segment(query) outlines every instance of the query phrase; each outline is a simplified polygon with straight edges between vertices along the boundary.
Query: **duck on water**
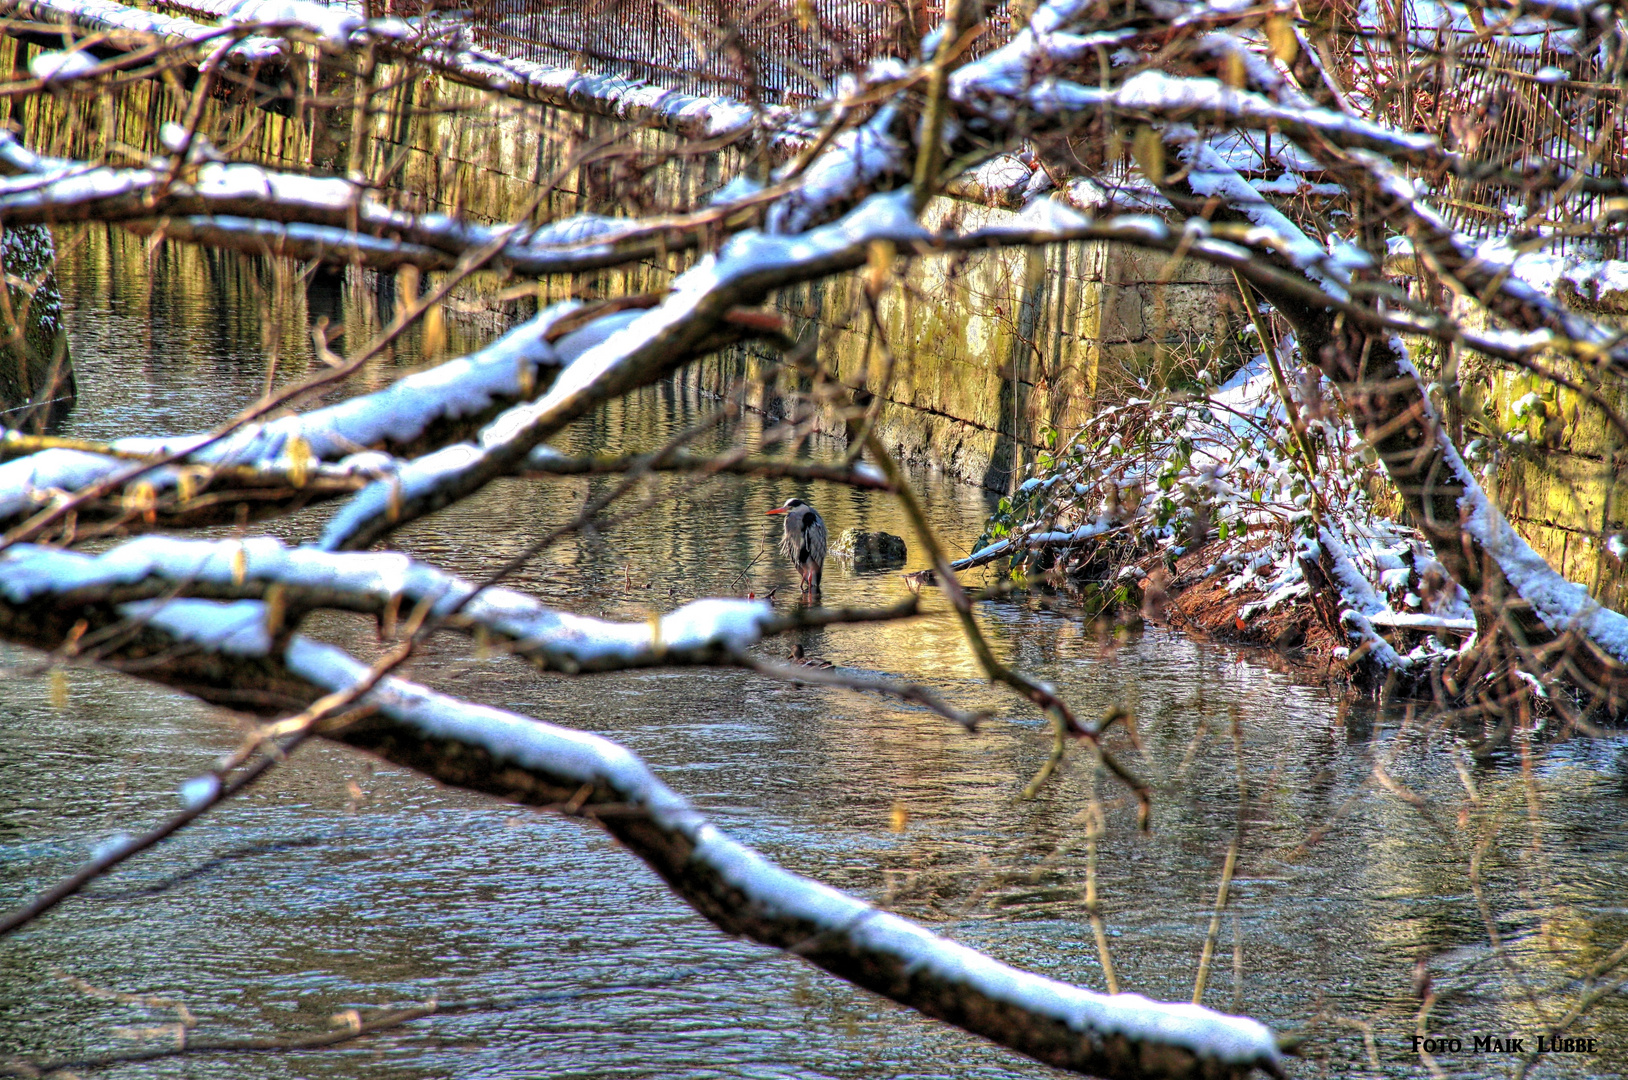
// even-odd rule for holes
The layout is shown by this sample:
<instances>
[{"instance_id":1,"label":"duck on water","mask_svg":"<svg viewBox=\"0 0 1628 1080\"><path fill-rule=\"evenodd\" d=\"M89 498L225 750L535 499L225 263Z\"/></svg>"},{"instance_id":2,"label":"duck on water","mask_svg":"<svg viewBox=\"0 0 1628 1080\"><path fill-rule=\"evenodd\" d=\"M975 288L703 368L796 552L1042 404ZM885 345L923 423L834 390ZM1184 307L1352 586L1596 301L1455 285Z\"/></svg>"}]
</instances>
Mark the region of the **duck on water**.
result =
<instances>
[{"instance_id":1,"label":"duck on water","mask_svg":"<svg viewBox=\"0 0 1628 1080\"><path fill-rule=\"evenodd\" d=\"M781 550L797 567L801 580L804 597L817 602L820 596L823 567L828 548L828 535L826 525L817 511L803 499L792 497L778 508L768 511L768 515L784 515L783 534L781 540Z\"/></svg>"}]
</instances>

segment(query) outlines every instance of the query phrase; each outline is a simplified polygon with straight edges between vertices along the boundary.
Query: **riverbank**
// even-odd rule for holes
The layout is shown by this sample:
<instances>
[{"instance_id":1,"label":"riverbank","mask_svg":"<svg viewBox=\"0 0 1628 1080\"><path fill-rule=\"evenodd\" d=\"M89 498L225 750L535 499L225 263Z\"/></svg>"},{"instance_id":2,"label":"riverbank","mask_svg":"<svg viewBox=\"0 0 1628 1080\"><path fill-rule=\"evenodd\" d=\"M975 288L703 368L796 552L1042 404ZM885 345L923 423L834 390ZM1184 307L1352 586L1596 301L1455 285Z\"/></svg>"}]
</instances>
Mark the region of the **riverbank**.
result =
<instances>
[{"instance_id":1,"label":"riverbank","mask_svg":"<svg viewBox=\"0 0 1628 1080\"><path fill-rule=\"evenodd\" d=\"M1259 356L1223 378L1207 367L1191 373L1190 388L1104 410L1050 455L1048 462L998 506L975 550L956 569L996 563L1019 582L1043 579L1078 596L1088 618L1149 620L1228 644L1267 649L1303 676L1373 688L1421 689L1441 666L1461 658L1476 627L1469 597L1434 557L1421 535L1398 520L1379 466L1321 383L1303 379L1287 404L1271 361ZM1283 431L1298 432L1286 442L1273 437Z\"/></svg>"},{"instance_id":2,"label":"riverbank","mask_svg":"<svg viewBox=\"0 0 1628 1080\"><path fill-rule=\"evenodd\" d=\"M1212 544L1178 558L1173 574L1165 570L1162 559L1153 555L1135 567L1141 574L1134 599L1143 618L1161 623L1198 640L1224 644L1242 649L1248 657L1307 682L1349 681L1349 667L1336 653L1346 645L1318 616L1315 604L1309 595L1268 606L1269 593L1253 588L1230 590L1221 576L1209 572L1216 557Z\"/></svg>"}]
</instances>

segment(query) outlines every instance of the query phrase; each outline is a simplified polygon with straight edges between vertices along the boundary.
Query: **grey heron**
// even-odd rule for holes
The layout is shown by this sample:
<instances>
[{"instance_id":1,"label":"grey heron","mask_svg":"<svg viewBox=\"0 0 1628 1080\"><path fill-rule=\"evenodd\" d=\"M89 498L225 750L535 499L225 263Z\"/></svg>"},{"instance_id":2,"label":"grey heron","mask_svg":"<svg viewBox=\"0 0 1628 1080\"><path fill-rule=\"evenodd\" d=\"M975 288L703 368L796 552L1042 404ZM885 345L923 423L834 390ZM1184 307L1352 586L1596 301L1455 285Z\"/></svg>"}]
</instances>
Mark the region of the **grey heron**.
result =
<instances>
[{"instance_id":1,"label":"grey heron","mask_svg":"<svg viewBox=\"0 0 1628 1080\"><path fill-rule=\"evenodd\" d=\"M796 566L801 578L804 596L819 597L823 567L828 548L828 535L826 525L817 511L804 500L794 497L788 499L781 507L768 511L768 515L785 515L781 550Z\"/></svg>"}]
</instances>

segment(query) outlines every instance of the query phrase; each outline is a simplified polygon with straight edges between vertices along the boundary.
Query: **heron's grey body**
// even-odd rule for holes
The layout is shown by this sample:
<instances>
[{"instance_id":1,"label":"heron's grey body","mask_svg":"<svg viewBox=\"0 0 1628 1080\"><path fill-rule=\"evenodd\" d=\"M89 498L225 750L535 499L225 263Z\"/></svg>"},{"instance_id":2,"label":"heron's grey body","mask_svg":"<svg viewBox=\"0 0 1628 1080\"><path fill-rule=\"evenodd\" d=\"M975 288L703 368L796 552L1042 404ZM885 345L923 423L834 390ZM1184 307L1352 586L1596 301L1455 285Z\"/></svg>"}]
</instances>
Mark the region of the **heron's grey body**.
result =
<instances>
[{"instance_id":1,"label":"heron's grey body","mask_svg":"<svg viewBox=\"0 0 1628 1080\"><path fill-rule=\"evenodd\" d=\"M769 513L784 515L784 526L780 549L797 568L801 578L804 592L817 595L820 591L824 563L828 548L828 533L824 521L814 508L800 498L790 498L779 508Z\"/></svg>"}]
</instances>

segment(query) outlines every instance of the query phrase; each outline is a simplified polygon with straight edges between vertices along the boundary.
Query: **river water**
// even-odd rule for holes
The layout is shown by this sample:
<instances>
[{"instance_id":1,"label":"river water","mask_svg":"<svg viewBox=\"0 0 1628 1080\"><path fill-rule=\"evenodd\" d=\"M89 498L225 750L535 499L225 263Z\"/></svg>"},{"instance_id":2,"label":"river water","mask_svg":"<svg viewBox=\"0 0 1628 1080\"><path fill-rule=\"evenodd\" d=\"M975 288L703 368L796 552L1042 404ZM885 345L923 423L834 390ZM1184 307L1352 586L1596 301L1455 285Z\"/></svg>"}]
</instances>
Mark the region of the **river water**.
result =
<instances>
[{"instance_id":1,"label":"river water","mask_svg":"<svg viewBox=\"0 0 1628 1080\"><path fill-rule=\"evenodd\" d=\"M1291 680L1258 658L1158 630L1111 642L1038 600L982 604L977 617L1002 656L1055 686L1084 715L1123 703L1135 713L1140 747L1120 732L1109 746L1154 786L1153 830L1141 835L1127 793L1077 755L1032 803L1017 796L1050 747L1047 727L1023 704L984 685L937 597L917 623L809 631L804 648L845 667L922 681L997 716L974 735L920 709L850 691L800 688L730 671L659 671L568 680L453 646L415 666L413 676L453 693L620 739L736 836L797 871L866 896L1011 963L1098 989L1106 979L1085 905L1088 809L1096 792L1105 822L1096 881L1120 987L1165 1000L1190 1000L1229 843L1240 849L1203 1001L1307 1035L1294 1076L1422 1075L1415 965L1425 961L1435 998L1422 1029L1464 1042L1433 1060L1446 1076L1506 1076L1516 1058L1473 1049L1476 1035L1533 1041L1576 1000L1580 974L1628 937L1628 759L1619 740L1551 743L1476 765L1423 716L1387 715ZM172 1044L183 1008L196 1039L323 1030L349 1011L438 1000L455 1011L330 1051L169 1060L115 1068L106 1075L295 1077L600 1076L756 1077L1041 1076L1052 1071L846 986L788 957L723 937L594 829L440 787L342 748L311 746L239 799L0 944L0 1056L114 1051ZM213 425L273 384L308 374L310 320L325 316L358 340L388 307L389 294L295 271L88 230L63 234L62 280L82 398L63 431L88 438ZM239 731L225 714L131 678L83 669L39 673L37 655L0 653L0 904L9 905L73 869L96 843L172 813L178 784L235 743ZM514 584L572 610L637 620L700 595L791 592L796 578L774 550L767 510L796 493L815 503L835 532L852 525L909 533L887 497L824 485L727 478L659 482L650 510L550 550ZM404 534L407 551L471 575L569 519L610 480L504 483ZM717 405L678 383L609 406L557 440L574 452L650 449ZM1628 1062L1628 1008L1611 993L1572 1029L1599 1041L1596 1053L1544 1057L1534 1075L1619 1076ZM962 549L978 535L988 506L980 491L916 472L936 527ZM897 572L855 573L834 562L825 575L828 604L889 604L903 595ZM417 335L363 374L376 386L423 362ZM371 635L338 617L311 631L366 653ZM327 510L270 526L291 541L314 537ZM453 321L449 349L476 344L494 331ZM1424 804L1420 810L1374 781L1375 765ZM816 440L805 453L831 458L841 446ZM733 439L760 434L750 417Z\"/></svg>"}]
</instances>

